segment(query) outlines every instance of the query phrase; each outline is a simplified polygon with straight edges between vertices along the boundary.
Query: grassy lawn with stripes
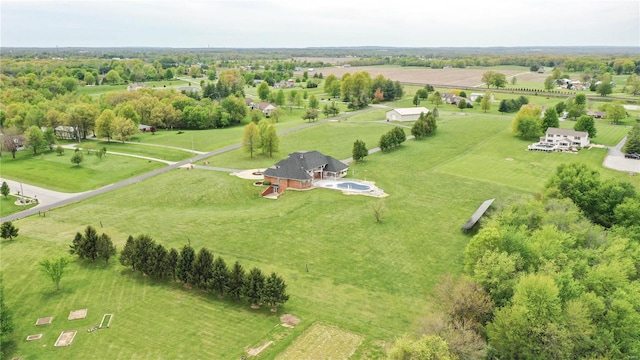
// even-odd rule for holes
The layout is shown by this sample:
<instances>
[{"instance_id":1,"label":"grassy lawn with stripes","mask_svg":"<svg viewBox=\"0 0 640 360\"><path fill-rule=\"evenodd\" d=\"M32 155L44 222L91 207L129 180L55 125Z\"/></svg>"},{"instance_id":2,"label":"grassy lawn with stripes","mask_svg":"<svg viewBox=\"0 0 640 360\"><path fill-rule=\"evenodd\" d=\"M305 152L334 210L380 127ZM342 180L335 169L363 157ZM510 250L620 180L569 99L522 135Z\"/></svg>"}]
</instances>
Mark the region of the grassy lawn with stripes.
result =
<instances>
[{"instance_id":1,"label":"grassy lawn with stripes","mask_svg":"<svg viewBox=\"0 0 640 360\"><path fill-rule=\"evenodd\" d=\"M276 342L260 356L274 359L316 323L331 325L363 339L355 354L382 354L381 346L400 334L414 331L430 308L431 289L443 273L459 274L462 270L463 250L470 238L459 229L484 199L496 198L498 203L508 203L540 190L559 162L582 161L599 170L604 176L630 180L640 188L640 177L600 169L605 150L583 150L578 155L526 152L527 144L508 133L512 116L449 114L440 120L437 136L418 141L409 141L395 151L370 155L364 162L354 165L356 177L373 181L390 196L384 199L346 195L334 190L287 191L277 201L262 199L252 182L217 172L176 170L85 201L16 222L21 236L12 242L0 242L6 304L13 310L16 327L11 357L56 359L81 358L137 359L156 358L178 359L205 358L236 359L246 354L245 350L272 341ZM285 279L291 299L275 314L264 308L257 310L170 282L160 282L130 272L113 259L110 266L73 261L58 290L38 271L37 262L43 258L66 255L74 235L90 224L109 235L121 250L128 235L148 234L167 247L180 248L189 241L196 250L204 246L230 263L238 260L247 269L257 266L267 273L275 271ZM390 127L385 124L347 122L325 124L281 139L285 150L320 150L349 156L355 135L377 138ZM61 330L79 330L73 344L65 348L52 347ZM295 329L284 331L278 326L280 314L294 313L302 322ZM104 313L115 314L110 328L89 333L87 329L98 324ZM65 320L70 310L88 308L88 318L74 321ZM372 207L382 202L384 209L381 225L375 222ZM35 328L37 317L54 316L53 324ZM27 342L25 336L43 332L43 340ZM232 154L221 163L230 164L247 154ZM213 156L211 166L219 165Z\"/></svg>"},{"instance_id":2,"label":"grassy lawn with stripes","mask_svg":"<svg viewBox=\"0 0 640 360\"><path fill-rule=\"evenodd\" d=\"M393 128L387 123L375 123L355 122L349 121L329 122L280 136L279 152L275 153L271 158L259 151L251 158L249 153L242 149L238 149L208 158L212 166L216 166L240 169L247 169L268 167L295 151L306 150L317 150L338 159L345 159L352 156L353 143L359 139L364 141L369 149L377 146L380 136ZM405 129L405 134L410 135L410 129Z\"/></svg>"},{"instance_id":3,"label":"grassy lawn with stripes","mask_svg":"<svg viewBox=\"0 0 640 360\"><path fill-rule=\"evenodd\" d=\"M74 151L67 149L62 157L54 152L50 152L33 156L32 152L28 150L16 152L16 159L12 159L10 155L0 157L0 166L2 170L2 176L17 181L21 181L37 186L63 192L80 192L98 188L122 180L165 166L165 164L131 157L106 155L101 159L92 154L83 153L84 159L80 166L73 165L70 160Z\"/></svg>"}]
</instances>

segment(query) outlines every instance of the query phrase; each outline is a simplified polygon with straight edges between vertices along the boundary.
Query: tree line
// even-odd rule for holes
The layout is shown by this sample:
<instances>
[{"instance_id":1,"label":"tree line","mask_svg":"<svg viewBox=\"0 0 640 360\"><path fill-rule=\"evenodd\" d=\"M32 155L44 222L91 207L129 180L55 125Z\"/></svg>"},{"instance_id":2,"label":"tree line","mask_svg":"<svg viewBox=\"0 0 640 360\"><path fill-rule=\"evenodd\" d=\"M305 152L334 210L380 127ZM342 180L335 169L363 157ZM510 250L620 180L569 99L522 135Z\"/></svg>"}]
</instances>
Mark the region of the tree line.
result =
<instances>
[{"instance_id":1,"label":"tree line","mask_svg":"<svg viewBox=\"0 0 640 360\"><path fill-rule=\"evenodd\" d=\"M288 300L289 296L286 292L287 285L283 279L274 272L267 276L257 267L252 268L247 273L237 260L230 269L221 256L215 257L211 251L203 246L197 253L188 243L179 252L174 248L167 250L162 244L158 244L149 235L140 235L136 237L129 236L120 254L120 263L128 268L158 279L180 281L189 286L193 286L221 297L228 297L237 301L245 299L253 308L265 304L274 310Z\"/></svg>"},{"instance_id":2,"label":"tree line","mask_svg":"<svg viewBox=\"0 0 640 360\"><path fill-rule=\"evenodd\" d=\"M464 275L457 278L444 277L433 291L438 309L424 319L420 338L400 338L391 354L414 354L421 349L440 349L451 358L468 359L477 358L500 359L555 359L628 358L640 352L640 271L640 200L628 184L600 180L597 172L580 164L560 165L542 194L509 205L499 205L496 211L482 223L482 227L469 241L464 253Z\"/></svg>"}]
</instances>

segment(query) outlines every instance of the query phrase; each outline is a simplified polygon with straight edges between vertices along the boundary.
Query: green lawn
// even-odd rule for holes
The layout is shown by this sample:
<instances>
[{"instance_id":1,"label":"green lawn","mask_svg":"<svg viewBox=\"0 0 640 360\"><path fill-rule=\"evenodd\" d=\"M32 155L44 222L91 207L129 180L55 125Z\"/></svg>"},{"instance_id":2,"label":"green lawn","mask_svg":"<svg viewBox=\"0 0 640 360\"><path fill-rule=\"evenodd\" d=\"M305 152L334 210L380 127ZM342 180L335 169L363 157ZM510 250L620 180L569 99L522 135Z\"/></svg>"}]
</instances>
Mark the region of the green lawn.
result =
<instances>
[{"instance_id":1,"label":"green lawn","mask_svg":"<svg viewBox=\"0 0 640 360\"><path fill-rule=\"evenodd\" d=\"M207 159L212 166L225 167L239 169L248 169L268 167L293 152L303 150L317 150L339 159L345 159L351 157L353 144L357 139L363 140L369 148L376 147L380 136L390 130L391 126L384 123L355 122L349 121L331 122L324 123L292 133L280 136L280 151L271 158L259 152L252 157L243 149L239 149L211 157ZM409 134L408 128L405 133Z\"/></svg>"},{"instance_id":2,"label":"green lawn","mask_svg":"<svg viewBox=\"0 0 640 360\"><path fill-rule=\"evenodd\" d=\"M31 208L36 205L28 205L24 206L20 205L16 205L15 203L18 199L15 195L10 195L6 197L2 196L0 198L0 217L2 217Z\"/></svg>"},{"instance_id":3,"label":"green lawn","mask_svg":"<svg viewBox=\"0 0 640 360\"><path fill-rule=\"evenodd\" d=\"M83 95L88 95L94 97L98 97L103 94L111 92L122 91L126 90L128 85L101 85L99 86L83 86L78 88L77 93ZM189 85L190 84L186 81L174 79L175 80L154 81L146 82L149 88L158 90L175 88ZM195 81L190 83L195 84Z\"/></svg>"},{"instance_id":4,"label":"green lawn","mask_svg":"<svg viewBox=\"0 0 640 360\"><path fill-rule=\"evenodd\" d=\"M189 149L185 149L185 151L158 146L150 146L139 144L123 143L115 141L108 142L106 141L98 141L93 145L98 149L105 147L107 150L107 155L111 152L116 152L148 157L175 162L195 156ZM82 144L78 146L82 148Z\"/></svg>"},{"instance_id":5,"label":"green lawn","mask_svg":"<svg viewBox=\"0 0 640 360\"><path fill-rule=\"evenodd\" d=\"M16 159L6 156L0 157L0 165L3 177L62 192L79 192L94 189L156 169L165 165L161 163L130 157L112 155L108 154L101 159L94 155L84 152L84 160L79 167L70 162L73 151L67 149L62 157L53 151L35 156L30 150L16 152Z\"/></svg>"},{"instance_id":6,"label":"green lawn","mask_svg":"<svg viewBox=\"0 0 640 360\"><path fill-rule=\"evenodd\" d=\"M461 273L464 248L470 238L458 230L482 202L491 197L504 204L541 189L559 163L578 160L599 169L604 154L603 149L583 150L578 155L525 152L526 143L508 133L511 117L491 115L448 115L441 118L437 135L420 141L408 141L395 151L370 155L365 161L354 166L356 177L372 180L390 196L383 199L344 195L335 190L288 191L277 200L261 199L251 181L216 172L176 170L76 204L50 211L47 217L32 217L14 222L20 229L20 239L0 242L6 303L15 313L14 347L9 350L9 357L60 359L95 357L97 351L102 358L196 358L204 354L212 358L235 359L247 354L243 350L275 339L276 343L264 356L273 359L314 323L320 322L365 337L356 354L380 354L381 344L390 342L399 334L415 330L430 307L430 291L442 273ZM66 255L74 234L90 224L110 235L120 250L128 235L147 234L166 246L179 248L189 241L195 249L205 246L231 264L238 259L245 268L257 266L267 273L274 271L285 277L291 300L275 314L265 309L256 311L177 284L160 282L135 274L113 261L110 266L73 261L58 293L51 282L38 272L37 263L41 258ZM355 135L376 138L391 127L386 124L347 121L326 124L282 137L283 151L311 149L311 145L336 157L349 156ZM72 346L54 349L53 343L61 330L79 330ZM303 321L292 331L279 331L279 314L292 313ZM115 314L111 329L89 333L85 330L98 324L105 312ZM241 163L242 155L232 154L211 158L212 165ZM629 179L640 189L640 177L600 169L602 176ZM88 318L71 322L65 320L70 310L88 308ZM371 206L383 202L383 222L376 225ZM54 316L54 323L45 327L34 327L36 317ZM43 332L43 340L24 342L26 335Z\"/></svg>"}]
</instances>

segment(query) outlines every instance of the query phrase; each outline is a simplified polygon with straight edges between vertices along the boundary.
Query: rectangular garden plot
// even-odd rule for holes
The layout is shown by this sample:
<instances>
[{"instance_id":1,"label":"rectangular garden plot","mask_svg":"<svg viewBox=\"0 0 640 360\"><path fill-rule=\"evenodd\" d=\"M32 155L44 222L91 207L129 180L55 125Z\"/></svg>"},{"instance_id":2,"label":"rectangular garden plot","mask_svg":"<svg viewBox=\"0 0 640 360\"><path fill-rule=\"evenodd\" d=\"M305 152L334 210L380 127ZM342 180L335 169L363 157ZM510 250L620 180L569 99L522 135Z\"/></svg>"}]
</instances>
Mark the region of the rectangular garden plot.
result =
<instances>
[{"instance_id":1,"label":"rectangular garden plot","mask_svg":"<svg viewBox=\"0 0 640 360\"><path fill-rule=\"evenodd\" d=\"M43 318L38 318L35 325L37 326L50 324L52 321L53 317L45 317Z\"/></svg>"},{"instance_id":2,"label":"rectangular garden plot","mask_svg":"<svg viewBox=\"0 0 640 360\"><path fill-rule=\"evenodd\" d=\"M113 319L113 314L104 314L101 322L99 326L99 328L109 328Z\"/></svg>"},{"instance_id":3,"label":"rectangular garden plot","mask_svg":"<svg viewBox=\"0 0 640 360\"><path fill-rule=\"evenodd\" d=\"M73 341L77 332L77 330L72 330L74 331L63 331L58 338L54 346L58 347L63 346L70 346Z\"/></svg>"},{"instance_id":4,"label":"rectangular garden plot","mask_svg":"<svg viewBox=\"0 0 640 360\"><path fill-rule=\"evenodd\" d=\"M70 312L68 319L69 320L73 320L86 318L87 314L87 309L81 309L79 310L75 310Z\"/></svg>"}]
</instances>

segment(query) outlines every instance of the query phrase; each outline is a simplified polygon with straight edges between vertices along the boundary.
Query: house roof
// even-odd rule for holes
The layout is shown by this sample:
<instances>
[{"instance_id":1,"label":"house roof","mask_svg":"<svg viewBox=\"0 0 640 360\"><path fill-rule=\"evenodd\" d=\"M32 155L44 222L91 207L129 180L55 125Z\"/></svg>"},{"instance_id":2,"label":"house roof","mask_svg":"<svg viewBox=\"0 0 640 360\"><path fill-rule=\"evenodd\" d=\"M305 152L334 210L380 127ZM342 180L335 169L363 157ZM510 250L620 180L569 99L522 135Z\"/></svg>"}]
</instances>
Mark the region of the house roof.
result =
<instances>
[{"instance_id":1,"label":"house roof","mask_svg":"<svg viewBox=\"0 0 640 360\"><path fill-rule=\"evenodd\" d=\"M421 113L428 114L429 110L427 108L423 107L412 107L408 108L396 108L388 111L395 111L401 115L420 115Z\"/></svg>"},{"instance_id":2,"label":"house roof","mask_svg":"<svg viewBox=\"0 0 640 360\"><path fill-rule=\"evenodd\" d=\"M568 136L572 136L587 137L588 133L587 132L571 130L572 129L563 129L559 128L549 127L547 130L547 134L559 135Z\"/></svg>"},{"instance_id":3,"label":"house roof","mask_svg":"<svg viewBox=\"0 0 640 360\"><path fill-rule=\"evenodd\" d=\"M281 178L301 180L310 180L314 177L307 172L322 167L324 171L333 172L341 172L349 167L340 161L330 156L325 155L315 150L313 151L301 151L289 154L287 158L280 161L273 166L264 171L264 175Z\"/></svg>"},{"instance_id":4,"label":"house roof","mask_svg":"<svg viewBox=\"0 0 640 360\"><path fill-rule=\"evenodd\" d=\"M268 102L259 102L256 106L259 110L272 109L276 108L275 107L274 105Z\"/></svg>"}]
</instances>

